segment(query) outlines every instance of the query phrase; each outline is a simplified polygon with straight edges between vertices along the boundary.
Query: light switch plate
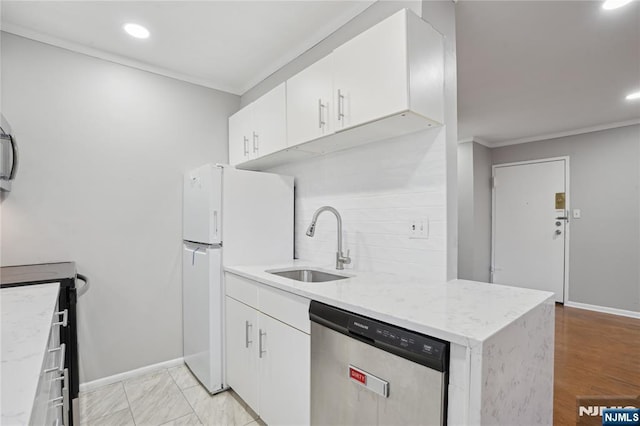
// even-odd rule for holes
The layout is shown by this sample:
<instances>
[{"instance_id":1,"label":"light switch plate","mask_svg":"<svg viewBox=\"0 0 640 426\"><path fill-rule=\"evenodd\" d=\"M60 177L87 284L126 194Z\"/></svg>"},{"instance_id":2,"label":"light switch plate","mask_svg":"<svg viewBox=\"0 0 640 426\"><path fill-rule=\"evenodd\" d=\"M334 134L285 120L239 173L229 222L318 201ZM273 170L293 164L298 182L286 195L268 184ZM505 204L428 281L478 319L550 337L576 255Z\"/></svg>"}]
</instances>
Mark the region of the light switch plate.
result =
<instances>
[{"instance_id":1,"label":"light switch plate","mask_svg":"<svg viewBox=\"0 0 640 426\"><path fill-rule=\"evenodd\" d=\"M581 210L579 209L573 209L573 218L576 219L580 219L581 217Z\"/></svg>"}]
</instances>

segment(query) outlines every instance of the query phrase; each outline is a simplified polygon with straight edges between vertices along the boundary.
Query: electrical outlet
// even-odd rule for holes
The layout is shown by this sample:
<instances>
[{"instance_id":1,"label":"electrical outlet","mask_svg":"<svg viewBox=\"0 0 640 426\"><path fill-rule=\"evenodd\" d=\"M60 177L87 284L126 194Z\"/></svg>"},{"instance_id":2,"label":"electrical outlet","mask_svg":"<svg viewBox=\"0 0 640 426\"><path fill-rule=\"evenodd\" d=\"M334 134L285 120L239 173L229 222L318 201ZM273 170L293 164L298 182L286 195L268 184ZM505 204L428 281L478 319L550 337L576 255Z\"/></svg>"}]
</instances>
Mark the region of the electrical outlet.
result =
<instances>
[{"instance_id":1,"label":"electrical outlet","mask_svg":"<svg viewBox=\"0 0 640 426\"><path fill-rule=\"evenodd\" d=\"M408 234L409 238L416 238L418 235L418 228L417 223L415 220L411 220L408 227Z\"/></svg>"},{"instance_id":2,"label":"electrical outlet","mask_svg":"<svg viewBox=\"0 0 640 426\"><path fill-rule=\"evenodd\" d=\"M429 239L429 222L428 218L422 218L420 219L415 219L410 222L409 231L409 239Z\"/></svg>"}]
</instances>

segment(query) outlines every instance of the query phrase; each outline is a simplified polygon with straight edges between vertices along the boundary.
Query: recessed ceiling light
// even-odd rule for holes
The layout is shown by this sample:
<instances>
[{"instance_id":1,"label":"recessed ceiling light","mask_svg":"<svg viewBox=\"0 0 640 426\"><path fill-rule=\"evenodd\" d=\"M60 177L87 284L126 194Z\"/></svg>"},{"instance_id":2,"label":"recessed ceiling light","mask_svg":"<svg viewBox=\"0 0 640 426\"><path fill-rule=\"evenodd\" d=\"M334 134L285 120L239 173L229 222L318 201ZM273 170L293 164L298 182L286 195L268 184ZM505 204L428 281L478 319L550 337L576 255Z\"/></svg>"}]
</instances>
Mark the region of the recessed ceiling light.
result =
<instances>
[{"instance_id":1,"label":"recessed ceiling light","mask_svg":"<svg viewBox=\"0 0 640 426\"><path fill-rule=\"evenodd\" d=\"M635 100L640 99L640 91L629 94L629 95L626 96L626 100Z\"/></svg>"},{"instance_id":2,"label":"recessed ceiling light","mask_svg":"<svg viewBox=\"0 0 640 426\"><path fill-rule=\"evenodd\" d=\"M124 25L124 30L131 36L136 38L145 39L149 37L150 33L148 29L138 24L132 23L128 23Z\"/></svg>"},{"instance_id":3,"label":"recessed ceiling light","mask_svg":"<svg viewBox=\"0 0 640 426\"><path fill-rule=\"evenodd\" d=\"M624 6L634 0L606 0L603 5L603 9L608 10L616 9L621 7Z\"/></svg>"}]
</instances>

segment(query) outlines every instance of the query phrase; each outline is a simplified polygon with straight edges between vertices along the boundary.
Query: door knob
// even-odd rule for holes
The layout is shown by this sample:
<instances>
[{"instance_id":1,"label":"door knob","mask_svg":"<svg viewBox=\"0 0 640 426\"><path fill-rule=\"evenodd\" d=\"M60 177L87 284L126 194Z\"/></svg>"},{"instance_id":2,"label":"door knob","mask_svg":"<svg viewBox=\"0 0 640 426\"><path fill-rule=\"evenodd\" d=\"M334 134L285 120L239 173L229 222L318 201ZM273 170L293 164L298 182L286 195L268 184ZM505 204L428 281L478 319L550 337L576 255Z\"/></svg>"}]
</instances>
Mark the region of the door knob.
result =
<instances>
[{"instance_id":1,"label":"door knob","mask_svg":"<svg viewBox=\"0 0 640 426\"><path fill-rule=\"evenodd\" d=\"M560 230L556 230L555 233L557 235L561 235L562 233L562 231Z\"/></svg>"}]
</instances>

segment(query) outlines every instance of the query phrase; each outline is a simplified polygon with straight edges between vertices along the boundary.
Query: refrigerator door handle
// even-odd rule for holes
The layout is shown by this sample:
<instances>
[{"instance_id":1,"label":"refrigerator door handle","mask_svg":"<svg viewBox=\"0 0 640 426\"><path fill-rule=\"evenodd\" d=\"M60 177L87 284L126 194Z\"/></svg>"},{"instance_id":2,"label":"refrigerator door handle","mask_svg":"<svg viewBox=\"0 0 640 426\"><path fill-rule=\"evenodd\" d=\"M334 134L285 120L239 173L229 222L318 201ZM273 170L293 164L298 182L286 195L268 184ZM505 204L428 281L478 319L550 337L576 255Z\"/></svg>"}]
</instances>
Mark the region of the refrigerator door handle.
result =
<instances>
[{"instance_id":1,"label":"refrigerator door handle","mask_svg":"<svg viewBox=\"0 0 640 426\"><path fill-rule=\"evenodd\" d=\"M192 266L195 265L195 257L197 253L200 249L200 247L195 248L192 252Z\"/></svg>"},{"instance_id":2,"label":"refrigerator door handle","mask_svg":"<svg viewBox=\"0 0 640 426\"><path fill-rule=\"evenodd\" d=\"M214 210L213 214L214 216L214 232L216 237L218 237L218 214L217 210Z\"/></svg>"}]
</instances>

